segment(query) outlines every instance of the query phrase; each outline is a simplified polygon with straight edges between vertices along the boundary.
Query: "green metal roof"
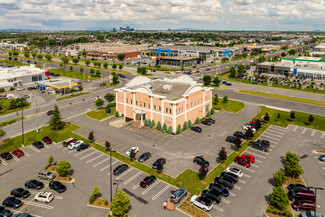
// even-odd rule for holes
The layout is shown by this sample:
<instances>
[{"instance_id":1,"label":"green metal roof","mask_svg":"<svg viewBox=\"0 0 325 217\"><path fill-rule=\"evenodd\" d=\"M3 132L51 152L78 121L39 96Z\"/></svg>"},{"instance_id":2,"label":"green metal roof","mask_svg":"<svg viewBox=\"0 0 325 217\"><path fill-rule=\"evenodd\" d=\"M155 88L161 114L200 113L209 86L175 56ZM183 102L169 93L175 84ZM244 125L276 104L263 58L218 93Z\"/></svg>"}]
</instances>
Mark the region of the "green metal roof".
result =
<instances>
[{"instance_id":1,"label":"green metal roof","mask_svg":"<svg viewBox=\"0 0 325 217\"><path fill-rule=\"evenodd\" d=\"M281 60L290 60L294 62L297 61L313 62L325 62L325 60L320 59L322 60L312 60L302 59L288 58L281 58Z\"/></svg>"}]
</instances>

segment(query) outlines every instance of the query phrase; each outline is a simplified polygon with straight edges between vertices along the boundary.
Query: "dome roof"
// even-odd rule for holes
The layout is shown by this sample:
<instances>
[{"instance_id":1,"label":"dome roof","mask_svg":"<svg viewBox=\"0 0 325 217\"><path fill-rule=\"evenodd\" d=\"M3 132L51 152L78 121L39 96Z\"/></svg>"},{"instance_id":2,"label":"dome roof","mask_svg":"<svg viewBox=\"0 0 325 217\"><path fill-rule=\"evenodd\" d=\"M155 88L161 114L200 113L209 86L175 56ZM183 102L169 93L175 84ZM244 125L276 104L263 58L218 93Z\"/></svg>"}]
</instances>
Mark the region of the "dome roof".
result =
<instances>
[{"instance_id":1,"label":"dome roof","mask_svg":"<svg viewBox=\"0 0 325 217\"><path fill-rule=\"evenodd\" d=\"M177 82L189 83L190 85L193 81L193 79L188 75L182 75L175 79Z\"/></svg>"},{"instance_id":2,"label":"dome roof","mask_svg":"<svg viewBox=\"0 0 325 217\"><path fill-rule=\"evenodd\" d=\"M138 76L134 78L127 83L126 86L133 86L142 84L152 81L148 78L143 76Z\"/></svg>"}]
</instances>

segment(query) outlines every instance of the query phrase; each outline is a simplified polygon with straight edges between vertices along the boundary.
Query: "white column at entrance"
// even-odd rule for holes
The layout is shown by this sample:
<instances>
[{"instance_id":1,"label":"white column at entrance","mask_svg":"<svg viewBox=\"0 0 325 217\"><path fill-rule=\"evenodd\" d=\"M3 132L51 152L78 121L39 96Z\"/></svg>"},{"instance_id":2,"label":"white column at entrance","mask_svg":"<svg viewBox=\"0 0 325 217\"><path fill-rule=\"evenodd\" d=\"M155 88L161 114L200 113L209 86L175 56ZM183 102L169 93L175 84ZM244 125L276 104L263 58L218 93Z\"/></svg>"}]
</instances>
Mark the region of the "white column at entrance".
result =
<instances>
[{"instance_id":1,"label":"white column at entrance","mask_svg":"<svg viewBox=\"0 0 325 217\"><path fill-rule=\"evenodd\" d=\"M132 102L133 106L133 112L135 109L135 92L132 92L133 98L133 104ZM133 113L133 121L135 121L136 117L136 115L134 111Z\"/></svg>"},{"instance_id":2,"label":"white column at entrance","mask_svg":"<svg viewBox=\"0 0 325 217\"><path fill-rule=\"evenodd\" d=\"M143 125L143 114L141 114L140 117L141 121L141 125Z\"/></svg>"},{"instance_id":3,"label":"white column at entrance","mask_svg":"<svg viewBox=\"0 0 325 217\"><path fill-rule=\"evenodd\" d=\"M151 97L151 102L150 106L151 112L151 120L153 120L153 96L149 96Z\"/></svg>"},{"instance_id":4,"label":"white column at entrance","mask_svg":"<svg viewBox=\"0 0 325 217\"><path fill-rule=\"evenodd\" d=\"M205 92L203 89L203 105L202 103L203 109L203 115L202 115L204 118L205 114Z\"/></svg>"},{"instance_id":5,"label":"white column at entrance","mask_svg":"<svg viewBox=\"0 0 325 217\"><path fill-rule=\"evenodd\" d=\"M176 133L176 127L177 129L176 122L176 104L173 104L173 133Z\"/></svg>"},{"instance_id":6,"label":"white column at entrance","mask_svg":"<svg viewBox=\"0 0 325 217\"><path fill-rule=\"evenodd\" d=\"M164 99L161 100L162 104L161 105L162 109L161 113L162 117L162 126L164 123Z\"/></svg>"},{"instance_id":7,"label":"white column at entrance","mask_svg":"<svg viewBox=\"0 0 325 217\"><path fill-rule=\"evenodd\" d=\"M185 121L187 121L187 97L185 97L185 103L184 107L185 109L184 108L185 114Z\"/></svg>"},{"instance_id":8,"label":"white column at entrance","mask_svg":"<svg viewBox=\"0 0 325 217\"><path fill-rule=\"evenodd\" d=\"M123 118L125 122L126 120L126 91L124 91L124 117Z\"/></svg>"}]
</instances>

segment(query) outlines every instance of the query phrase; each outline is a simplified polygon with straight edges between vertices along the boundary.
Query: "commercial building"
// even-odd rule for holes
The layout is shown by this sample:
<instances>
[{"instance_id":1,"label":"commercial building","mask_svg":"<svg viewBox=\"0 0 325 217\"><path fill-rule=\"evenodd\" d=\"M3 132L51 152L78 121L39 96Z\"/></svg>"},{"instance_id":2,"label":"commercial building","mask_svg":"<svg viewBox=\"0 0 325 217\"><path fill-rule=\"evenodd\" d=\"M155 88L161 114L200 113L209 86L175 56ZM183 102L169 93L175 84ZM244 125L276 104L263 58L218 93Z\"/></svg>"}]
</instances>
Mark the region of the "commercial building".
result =
<instances>
[{"instance_id":1,"label":"commercial building","mask_svg":"<svg viewBox=\"0 0 325 217\"><path fill-rule=\"evenodd\" d=\"M79 85L75 82L74 82L70 79L61 78L55 79L54 77L54 79L39 81L35 82L36 86L37 89L42 90L52 90L56 92L56 93L63 94L68 93L68 90Z\"/></svg>"},{"instance_id":2,"label":"commercial building","mask_svg":"<svg viewBox=\"0 0 325 217\"><path fill-rule=\"evenodd\" d=\"M137 127L143 126L145 120L149 119L154 121L156 125L160 122L162 127L165 124L172 127L174 134L179 124L183 127L184 122L190 120L194 123L197 117L203 118L212 107L212 88L203 87L202 85L195 82L192 78L187 75L183 75L174 79L166 79L168 78L152 80L146 77L140 76L133 79L122 88L116 89L116 108L120 115L123 114L125 120L132 120L134 121L133 125Z\"/></svg>"},{"instance_id":3,"label":"commercial building","mask_svg":"<svg viewBox=\"0 0 325 217\"><path fill-rule=\"evenodd\" d=\"M21 86L27 84L46 79L47 77L45 74L45 70L40 69L31 64L30 66L21 66L6 68L1 68L0 71L0 88L4 88L7 89L11 87Z\"/></svg>"},{"instance_id":4,"label":"commercial building","mask_svg":"<svg viewBox=\"0 0 325 217\"><path fill-rule=\"evenodd\" d=\"M175 56L173 57L157 57L156 60L156 64L159 65L163 65L176 66L181 67L182 71L183 69L183 67L191 66L199 64L202 62L202 59L197 57L189 57Z\"/></svg>"},{"instance_id":5,"label":"commercial building","mask_svg":"<svg viewBox=\"0 0 325 217\"><path fill-rule=\"evenodd\" d=\"M322 43L318 45L313 47L313 52L311 53L312 55L317 54L321 56L325 56L325 44L323 43Z\"/></svg>"}]
</instances>

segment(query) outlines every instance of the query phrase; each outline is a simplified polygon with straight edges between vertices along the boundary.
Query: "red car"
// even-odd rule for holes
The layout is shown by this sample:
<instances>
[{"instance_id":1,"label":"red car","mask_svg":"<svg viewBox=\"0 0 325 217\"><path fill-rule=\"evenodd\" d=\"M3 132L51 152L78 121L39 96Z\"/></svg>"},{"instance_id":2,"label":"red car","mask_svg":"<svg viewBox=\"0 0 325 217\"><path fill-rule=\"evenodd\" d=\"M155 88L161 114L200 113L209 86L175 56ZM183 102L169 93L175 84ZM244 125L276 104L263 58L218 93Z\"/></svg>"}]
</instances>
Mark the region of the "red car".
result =
<instances>
[{"instance_id":1,"label":"red car","mask_svg":"<svg viewBox=\"0 0 325 217\"><path fill-rule=\"evenodd\" d=\"M246 168L250 167L250 162L244 158L240 156L237 156L234 161L236 163L245 166L243 167L248 167Z\"/></svg>"},{"instance_id":2,"label":"red car","mask_svg":"<svg viewBox=\"0 0 325 217\"><path fill-rule=\"evenodd\" d=\"M44 136L46 137L43 137L42 141L47 144L51 144L52 142L52 141L48 136Z\"/></svg>"},{"instance_id":3,"label":"red car","mask_svg":"<svg viewBox=\"0 0 325 217\"><path fill-rule=\"evenodd\" d=\"M67 147L70 143L75 142L78 140L70 137L69 138L63 141L62 143L64 147Z\"/></svg>"},{"instance_id":4,"label":"red car","mask_svg":"<svg viewBox=\"0 0 325 217\"><path fill-rule=\"evenodd\" d=\"M252 163L256 162L255 161L255 157L251 155L247 155L243 154L240 156L246 159L246 160Z\"/></svg>"},{"instance_id":5,"label":"red car","mask_svg":"<svg viewBox=\"0 0 325 217\"><path fill-rule=\"evenodd\" d=\"M309 201L299 200L300 201L295 201L291 204L292 208L298 211L301 210L315 210L315 204L313 202Z\"/></svg>"},{"instance_id":6,"label":"red car","mask_svg":"<svg viewBox=\"0 0 325 217\"><path fill-rule=\"evenodd\" d=\"M20 149L18 149L14 151L13 150L12 154L18 157L24 156L24 152Z\"/></svg>"}]
</instances>

